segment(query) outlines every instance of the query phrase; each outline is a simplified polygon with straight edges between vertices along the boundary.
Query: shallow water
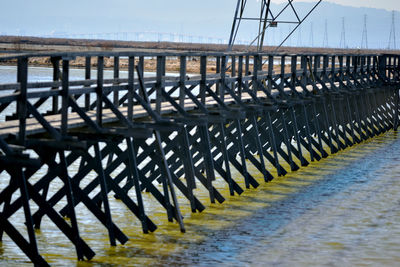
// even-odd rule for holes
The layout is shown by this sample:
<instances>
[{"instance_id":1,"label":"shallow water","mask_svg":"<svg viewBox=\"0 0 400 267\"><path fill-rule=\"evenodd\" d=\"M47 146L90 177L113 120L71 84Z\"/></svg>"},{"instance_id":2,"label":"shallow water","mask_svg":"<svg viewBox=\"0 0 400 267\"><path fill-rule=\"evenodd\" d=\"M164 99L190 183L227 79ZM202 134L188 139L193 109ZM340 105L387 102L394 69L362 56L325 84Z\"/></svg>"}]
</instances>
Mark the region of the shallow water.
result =
<instances>
[{"instance_id":1,"label":"shallow water","mask_svg":"<svg viewBox=\"0 0 400 267\"><path fill-rule=\"evenodd\" d=\"M107 234L102 226L82 208L77 209L81 234L97 254L91 262L76 262L74 249L66 239L47 219L43 221L42 230L37 232L40 251L54 265L102 266L111 264L132 266L149 265L194 265L203 266L217 263L223 266L259 266L264 265L299 266L319 265L326 266L382 265L392 266L400 262L400 167L398 163L400 156L400 141L395 132L390 132L322 160L298 171L277 179L270 183L262 183L259 188L246 191L242 196L229 197L226 190L222 191L227 198L224 204L207 204L207 195L204 191L200 199L209 207L201 213L191 214L186 203L180 198L187 230L185 234L180 233L176 223L168 223L162 208L147 199L146 208L151 219L160 227L154 234L142 235L139 223L127 210L122 203L110 197L114 220L130 238L127 244L110 247L107 238ZM11 265L23 265L28 262L25 257L6 235L0 249L0 263Z\"/></svg>"},{"instance_id":2,"label":"shallow water","mask_svg":"<svg viewBox=\"0 0 400 267\"><path fill-rule=\"evenodd\" d=\"M106 230L81 204L76 208L81 236L97 254L92 261L77 262L74 248L64 235L46 217L43 221L41 230L36 231L40 253L53 265L104 266L124 265L129 266L156 265L162 266L187 265L205 266L217 264L223 266L360 266L370 265L393 266L400 262L400 167L400 139L395 132L390 132L316 162L312 162L309 166L268 183L264 183L262 177L250 167L251 171L261 184L259 188L247 190L240 196L230 197L226 184L217 179L215 185L227 200L222 204L209 204L207 191L199 186L195 194L206 207L205 212L192 214L188 202L180 195L179 199L187 232L182 235L177 224L168 222L163 208L148 194L144 193L146 212L159 228L156 232L144 236L139 222L120 201L114 199L111 193L109 197L114 221L130 239L126 244L110 247ZM30 266L29 261L6 234L0 246L0 265L15 266ZM24 231L23 214L20 210L10 219L16 227ZM0 174L0 190L8 184L8 177ZM60 209L65 201L56 206ZM53 189L53 193L57 189L57 183Z\"/></svg>"}]
</instances>

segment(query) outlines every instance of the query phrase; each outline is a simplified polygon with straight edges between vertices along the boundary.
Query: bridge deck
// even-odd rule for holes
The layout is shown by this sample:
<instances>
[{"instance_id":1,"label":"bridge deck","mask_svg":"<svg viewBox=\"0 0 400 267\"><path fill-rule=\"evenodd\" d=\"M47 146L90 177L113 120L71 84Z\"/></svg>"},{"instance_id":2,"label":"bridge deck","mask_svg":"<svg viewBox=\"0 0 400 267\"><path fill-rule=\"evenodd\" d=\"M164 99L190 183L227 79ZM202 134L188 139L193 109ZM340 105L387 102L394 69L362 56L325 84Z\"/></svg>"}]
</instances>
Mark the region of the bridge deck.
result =
<instances>
[{"instance_id":1,"label":"bridge deck","mask_svg":"<svg viewBox=\"0 0 400 267\"><path fill-rule=\"evenodd\" d=\"M19 121L17 120L0 121L0 138L5 138L10 135L17 135L19 131ZM47 132L35 118L28 118L26 121L26 132L27 136L34 135ZM68 129L72 130L72 129L88 127L87 126L86 122L82 119L80 115L72 111L68 116ZM51 126L57 129L61 128L61 114L56 114L54 115L45 115L44 117ZM103 109L103 122L105 125L119 121L118 117L109 109ZM133 119L143 119L149 116L146 111L141 105L134 105L133 110ZM161 105L161 115L166 115L176 113L177 111L170 102L163 101ZM208 109L214 107L218 107L218 103L212 96L206 97L204 106ZM191 111L197 108L196 104L190 99L184 99L184 111ZM227 105L233 104L237 101L229 94L226 94L224 98L224 103ZM252 98L248 93L242 93L241 99L244 103L251 102ZM93 110L86 112L87 116L95 122L96 117L96 112ZM119 107L119 111L127 118L128 108L126 107ZM263 92L257 92L257 97L260 99L268 99L268 96ZM279 94L278 90L271 90L272 95L277 95ZM312 85L306 85L307 90L312 91L313 87ZM296 90L301 93L303 90L300 86L296 86ZM150 106L154 110L156 105L155 103L151 103ZM286 93L290 91L290 88L285 88ZM332 86L328 83L325 86L329 88ZM322 85L317 85L317 88L321 89ZM337 86L340 84L336 82L335 85ZM202 101L199 97L198 101Z\"/></svg>"},{"instance_id":2,"label":"bridge deck","mask_svg":"<svg viewBox=\"0 0 400 267\"><path fill-rule=\"evenodd\" d=\"M0 137L4 138L11 134L17 135L19 131L19 120L11 120L9 121L0 122ZM26 122L26 135L34 135L47 132L35 118L28 118ZM68 129L82 128L87 126L86 122L77 113L73 112L68 115ZM109 109L103 109L103 122L105 126L110 123L118 122L119 120L113 112ZM46 120L52 126L58 130L61 126L61 114L54 115L50 115L44 116ZM148 117L148 115L143 106L135 105L133 111L134 109L133 119L142 119ZM163 115L173 114L177 110L168 102L162 102L161 113ZM217 101L212 99L212 97L207 97L205 107L210 108L218 106ZM185 110L190 111L196 108L196 105L189 99L185 99ZM226 95L225 102L228 105L234 103L235 101L230 95ZM96 118L96 111L89 111L85 113L94 121ZM249 101L252 97L245 93L241 96L243 101ZM120 107L119 109L122 114L127 117L127 107ZM259 97L266 97L265 94L258 93ZM155 110L155 103L151 103L151 107Z\"/></svg>"}]
</instances>

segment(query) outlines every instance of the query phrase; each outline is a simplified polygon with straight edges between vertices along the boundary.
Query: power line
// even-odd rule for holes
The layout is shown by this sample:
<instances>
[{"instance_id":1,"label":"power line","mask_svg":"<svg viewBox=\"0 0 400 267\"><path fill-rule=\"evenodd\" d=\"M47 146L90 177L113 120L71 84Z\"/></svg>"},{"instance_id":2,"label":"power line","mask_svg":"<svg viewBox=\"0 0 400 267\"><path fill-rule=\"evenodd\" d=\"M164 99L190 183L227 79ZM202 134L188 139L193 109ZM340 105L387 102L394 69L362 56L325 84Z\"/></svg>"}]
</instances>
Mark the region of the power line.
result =
<instances>
[{"instance_id":1,"label":"power line","mask_svg":"<svg viewBox=\"0 0 400 267\"><path fill-rule=\"evenodd\" d=\"M122 40L127 41L144 41L163 42L167 41L176 42L187 42L192 43L194 42L203 43L208 40L209 43L215 43L222 44L227 42L227 40L214 36L193 35L189 34L182 34L171 32L145 31L140 32L128 31L123 32L119 32L79 33L68 33L64 32L58 33L52 33L48 35L39 35L40 37L51 38L69 38L86 39L90 39L120 41ZM239 43L245 45L249 44L247 40L238 40Z\"/></svg>"}]
</instances>

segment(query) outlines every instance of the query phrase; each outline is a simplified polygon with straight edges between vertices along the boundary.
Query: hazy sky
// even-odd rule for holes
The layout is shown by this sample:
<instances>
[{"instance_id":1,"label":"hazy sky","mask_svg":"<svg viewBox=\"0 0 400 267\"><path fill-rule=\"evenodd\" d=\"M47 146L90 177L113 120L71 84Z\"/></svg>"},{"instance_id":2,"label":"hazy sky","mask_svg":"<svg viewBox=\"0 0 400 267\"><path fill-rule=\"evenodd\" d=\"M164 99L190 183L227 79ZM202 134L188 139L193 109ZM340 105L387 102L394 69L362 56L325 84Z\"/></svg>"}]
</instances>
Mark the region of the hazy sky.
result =
<instances>
[{"instance_id":1,"label":"hazy sky","mask_svg":"<svg viewBox=\"0 0 400 267\"><path fill-rule=\"evenodd\" d=\"M108 0L96 0L96 5L90 0L0 0L3 13L0 17L0 35L22 35L70 38L90 38L146 41L151 40L165 41L204 42L214 42L222 43L227 41L231 28L233 15L237 0ZM326 23L330 46L336 46L340 44L342 28L342 16L345 21L346 42L349 47L359 47L361 43L364 23L364 16L367 16L368 42L370 47L384 48L388 46L392 21L391 10L396 10L394 26L397 44L400 44L400 0L323 0L321 5L315 11L288 41L288 45L300 45L304 44L321 45L324 40ZM282 24L278 27L271 29L269 33L269 44L279 44L294 27L290 24ZM245 43L253 39L258 30L258 22L242 22L238 40ZM312 8L312 4L303 2L314 2L318 0L293 0L300 17L304 15ZM259 0L249 0L245 15L250 17L259 15ZM291 9L287 9L282 15L284 21L293 20L294 15ZM287 0L272 0L275 15L281 8L276 4L287 3Z\"/></svg>"},{"instance_id":2,"label":"hazy sky","mask_svg":"<svg viewBox=\"0 0 400 267\"><path fill-rule=\"evenodd\" d=\"M357 7L365 7L380 8L390 10L400 10L400 0L322 0L325 2L330 2L345 5ZM296 1L294 2L316 2L316 0L300 0ZM287 2L287 0L272 0L272 2L276 3L283 2Z\"/></svg>"}]
</instances>

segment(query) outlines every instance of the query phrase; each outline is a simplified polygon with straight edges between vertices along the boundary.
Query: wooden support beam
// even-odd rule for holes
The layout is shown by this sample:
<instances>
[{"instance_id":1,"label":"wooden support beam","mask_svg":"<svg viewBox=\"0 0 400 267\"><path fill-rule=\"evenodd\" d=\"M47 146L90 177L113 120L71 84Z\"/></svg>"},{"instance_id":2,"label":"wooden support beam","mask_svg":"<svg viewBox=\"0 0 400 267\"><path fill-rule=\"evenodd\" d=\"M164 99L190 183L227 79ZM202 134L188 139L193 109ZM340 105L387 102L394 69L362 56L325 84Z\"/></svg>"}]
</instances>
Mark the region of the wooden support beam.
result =
<instances>
[{"instance_id":1,"label":"wooden support beam","mask_svg":"<svg viewBox=\"0 0 400 267\"><path fill-rule=\"evenodd\" d=\"M139 182L139 176L137 163L135 150L134 149L133 142L131 138L126 138L127 147L129 155L129 162L128 166L133 180L133 184L135 188L135 191L139 209L140 219L142 223L142 228L144 233L148 233L148 229L145 212L144 205L141 193L141 190Z\"/></svg>"},{"instance_id":2,"label":"wooden support beam","mask_svg":"<svg viewBox=\"0 0 400 267\"><path fill-rule=\"evenodd\" d=\"M71 221L72 231L73 229L74 242L77 254L78 260L84 260L84 254L82 250L82 245L80 241L81 239L79 233L79 232L75 210L75 204L72 187L69 175L68 174L68 168L65 156L64 151L60 152L59 151L60 163L60 164L62 168L61 174L60 176L64 183L65 187L68 206L69 211L68 212L68 217L69 217Z\"/></svg>"},{"instance_id":3,"label":"wooden support beam","mask_svg":"<svg viewBox=\"0 0 400 267\"><path fill-rule=\"evenodd\" d=\"M179 224L181 232L183 233L186 231L183 222L183 218L180 210L179 205L175 192L171 175L164 150L162 146L161 139L159 131L155 131L155 136L158 146L165 174L166 176L164 181L163 179L164 185L168 186L174 203L175 209L174 208L175 216L176 217ZM168 190L167 190L163 192L168 196Z\"/></svg>"}]
</instances>

